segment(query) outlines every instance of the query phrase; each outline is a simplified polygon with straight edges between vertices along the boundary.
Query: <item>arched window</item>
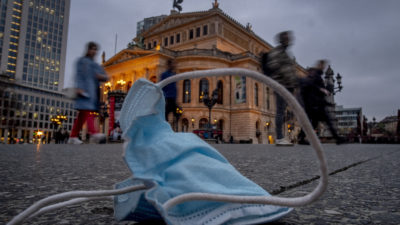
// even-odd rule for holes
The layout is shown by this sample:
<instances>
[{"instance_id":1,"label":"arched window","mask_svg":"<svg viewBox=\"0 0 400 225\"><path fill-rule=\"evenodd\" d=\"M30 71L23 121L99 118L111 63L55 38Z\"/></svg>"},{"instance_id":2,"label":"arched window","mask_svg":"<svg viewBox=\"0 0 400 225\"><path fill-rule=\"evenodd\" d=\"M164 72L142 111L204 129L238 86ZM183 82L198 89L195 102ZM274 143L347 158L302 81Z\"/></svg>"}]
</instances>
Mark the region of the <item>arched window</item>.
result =
<instances>
[{"instance_id":1,"label":"arched window","mask_svg":"<svg viewBox=\"0 0 400 225\"><path fill-rule=\"evenodd\" d=\"M254 98L255 106L258 106L259 105L258 98L258 85L256 82L254 89Z\"/></svg>"},{"instance_id":2,"label":"arched window","mask_svg":"<svg viewBox=\"0 0 400 225\"><path fill-rule=\"evenodd\" d=\"M219 80L217 84L218 92L218 96L217 103L219 104L223 104L223 84L222 80Z\"/></svg>"},{"instance_id":3,"label":"arched window","mask_svg":"<svg viewBox=\"0 0 400 225\"><path fill-rule=\"evenodd\" d=\"M220 119L217 124L217 129L219 130L223 130L224 122L224 120Z\"/></svg>"},{"instance_id":4,"label":"arched window","mask_svg":"<svg viewBox=\"0 0 400 225\"><path fill-rule=\"evenodd\" d=\"M208 96L209 90L209 83L207 79L204 78L200 80L199 87L199 102L203 102L203 96L207 94Z\"/></svg>"},{"instance_id":5,"label":"arched window","mask_svg":"<svg viewBox=\"0 0 400 225\"><path fill-rule=\"evenodd\" d=\"M182 126L181 131L184 132L188 132L189 123L188 119L184 118L183 120L182 118Z\"/></svg>"},{"instance_id":6,"label":"arched window","mask_svg":"<svg viewBox=\"0 0 400 225\"><path fill-rule=\"evenodd\" d=\"M156 76L152 76L151 78L150 76L150 81L154 83L157 83L157 77Z\"/></svg>"},{"instance_id":7,"label":"arched window","mask_svg":"<svg viewBox=\"0 0 400 225\"><path fill-rule=\"evenodd\" d=\"M190 103L191 101L191 84L190 80L187 79L183 81L183 103Z\"/></svg>"},{"instance_id":8,"label":"arched window","mask_svg":"<svg viewBox=\"0 0 400 225\"><path fill-rule=\"evenodd\" d=\"M200 118L199 125L199 129L206 129L208 126L208 120L206 118L202 118L201 120Z\"/></svg>"}]
</instances>

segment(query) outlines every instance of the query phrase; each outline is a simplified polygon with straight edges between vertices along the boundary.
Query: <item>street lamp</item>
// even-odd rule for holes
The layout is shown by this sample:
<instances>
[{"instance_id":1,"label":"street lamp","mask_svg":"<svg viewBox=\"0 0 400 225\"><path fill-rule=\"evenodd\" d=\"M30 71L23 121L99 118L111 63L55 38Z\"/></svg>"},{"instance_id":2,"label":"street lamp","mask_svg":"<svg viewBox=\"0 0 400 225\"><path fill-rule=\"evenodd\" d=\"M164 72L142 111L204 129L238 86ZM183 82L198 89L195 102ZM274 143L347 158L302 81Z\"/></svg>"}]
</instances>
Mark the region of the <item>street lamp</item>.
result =
<instances>
[{"instance_id":1,"label":"street lamp","mask_svg":"<svg viewBox=\"0 0 400 225\"><path fill-rule=\"evenodd\" d=\"M191 118L192 126L193 130L194 129L195 119L193 118Z\"/></svg>"},{"instance_id":2,"label":"street lamp","mask_svg":"<svg viewBox=\"0 0 400 225\"><path fill-rule=\"evenodd\" d=\"M100 110L99 114L100 118L100 121L102 125L103 131L104 134L105 132L105 124L106 118L108 118L109 117L108 112L108 106L105 102L101 102L100 105Z\"/></svg>"},{"instance_id":3,"label":"street lamp","mask_svg":"<svg viewBox=\"0 0 400 225\"><path fill-rule=\"evenodd\" d=\"M178 106L177 105L176 111L176 115L175 113L176 117L176 125L175 123L176 132L178 132L178 123L179 119L183 113L183 111L182 107Z\"/></svg>"},{"instance_id":4,"label":"street lamp","mask_svg":"<svg viewBox=\"0 0 400 225\"><path fill-rule=\"evenodd\" d=\"M217 103L218 97L218 88L216 88L212 93L211 99L208 95L208 93L207 91L203 97L203 103L208 107L209 111L208 129L210 133L209 133L211 138L211 111L213 106Z\"/></svg>"},{"instance_id":5,"label":"street lamp","mask_svg":"<svg viewBox=\"0 0 400 225\"><path fill-rule=\"evenodd\" d=\"M338 73L337 72L336 79L337 86L335 88L335 84L334 73L331 67L329 65L328 68L325 73L325 80L326 88L328 91L334 95L338 92L341 92L342 88L343 90L342 81L342 76Z\"/></svg>"}]
</instances>

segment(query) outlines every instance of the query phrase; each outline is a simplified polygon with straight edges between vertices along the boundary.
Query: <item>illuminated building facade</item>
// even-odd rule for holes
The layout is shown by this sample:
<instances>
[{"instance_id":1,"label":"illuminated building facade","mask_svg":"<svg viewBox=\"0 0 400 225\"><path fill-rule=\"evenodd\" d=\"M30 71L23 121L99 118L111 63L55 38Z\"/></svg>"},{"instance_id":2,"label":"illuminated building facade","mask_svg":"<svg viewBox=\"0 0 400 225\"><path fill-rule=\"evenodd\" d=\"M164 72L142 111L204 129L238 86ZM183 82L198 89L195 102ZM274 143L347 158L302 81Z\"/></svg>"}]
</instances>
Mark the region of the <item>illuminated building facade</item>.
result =
<instances>
[{"instance_id":1,"label":"illuminated building facade","mask_svg":"<svg viewBox=\"0 0 400 225\"><path fill-rule=\"evenodd\" d=\"M49 127L50 119L45 118L56 116L61 116L62 111L69 110L72 102L64 97L61 93L64 84L64 75L69 16L70 0L0 0L0 72L2 76L2 86L6 88L0 91L0 103L1 113L0 134L2 138L7 140L9 136L19 139L25 136L32 141L32 135L25 135L24 132L32 132L38 129L44 129L43 136L51 136L53 129ZM12 100L9 96L16 96L16 104L8 105ZM64 124L67 130L70 125ZM26 118L19 117L27 114ZM27 95L29 100L25 101ZM34 99L32 103L30 97ZM32 114L38 116L28 116ZM27 106L23 106L24 102Z\"/></svg>"},{"instance_id":2,"label":"illuminated building facade","mask_svg":"<svg viewBox=\"0 0 400 225\"><path fill-rule=\"evenodd\" d=\"M197 12L181 13L174 11L157 24L146 30L133 40L137 41L144 41L136 46L131 46L118 53L103 63L107 72L111 77L111 81L102 87L104 94L117 90L127 92L134 82L141 77L153 81L160 81L160 74L166 70L166 62L170 59L175 60L177 73L190 71L220 68L243 68L260 72L261 70L259 59L260 53L269 51L272 46L254 33L249 25L243 26L226 14L214 3L210 10ZM203 101L205 94L211 95L214 90L218 89L219 97L217 102L212 109L211 123L214 128L222 131L222 140L227 141L233 136L234 141L250 141L254 143L272 143L275 136L275 97L271 88L253 79L239 76L223 76L219 77L185 80L177 83L178 94L177 99L178 104L183 108L183 112L178 121L178 131L189 132L206 128L209 121L209 112ZM288 127L287 132L291 132L293 128L293 122L289 121ZM298 65L298 73L303 76L306 72Z\"/></svg>"}]
</instances>

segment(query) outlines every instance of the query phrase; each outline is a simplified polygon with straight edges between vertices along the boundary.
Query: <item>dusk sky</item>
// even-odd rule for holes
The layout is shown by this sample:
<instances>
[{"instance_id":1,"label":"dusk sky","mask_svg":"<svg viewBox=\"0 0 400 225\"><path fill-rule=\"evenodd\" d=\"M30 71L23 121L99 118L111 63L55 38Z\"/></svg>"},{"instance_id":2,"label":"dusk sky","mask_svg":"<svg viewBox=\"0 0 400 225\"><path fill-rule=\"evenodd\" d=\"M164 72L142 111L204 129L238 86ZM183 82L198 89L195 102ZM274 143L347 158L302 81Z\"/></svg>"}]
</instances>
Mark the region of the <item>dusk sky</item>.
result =
<instances>
[{"instance_id":1,"label":"dusk sky","mask_svg":"<svg viewBox=\"0 0 400 225\"><path fill-rule=\"evenodd\" d=\"M374 116L379 121L386 116L395 115L400 107L400 21L400 0L336 0L332 1L310 0L301 1L295 0L253 0L249 1L229 0L219 0L220 9L243 25L250 23L255 33L266 41L275 46L274 35L282 30L293 30L295 37L295 42L290 50L298 62L304 67L312 66L317 59L328 59L335 74L340 73L342 77L344 89L336 95L336 103L345 107L361 107L370 122ZM144 18L163 14L169 15L174 0L72 0L70 13L69 34L67 49L66 80L66 87L72 84L71 76L74 71L74 63L77 58L83 55L85 44L89 41L94 41L100 44L101 49L96 59L99 63L101 52L106 51L106 59L113 57L115 50L115 38L117 33L118 38L116 52L123 50L136 34L136 23ZM196 11L201 11L210 9L214 0L184 0L182 13Z\"/></svg>"}]
</instances>

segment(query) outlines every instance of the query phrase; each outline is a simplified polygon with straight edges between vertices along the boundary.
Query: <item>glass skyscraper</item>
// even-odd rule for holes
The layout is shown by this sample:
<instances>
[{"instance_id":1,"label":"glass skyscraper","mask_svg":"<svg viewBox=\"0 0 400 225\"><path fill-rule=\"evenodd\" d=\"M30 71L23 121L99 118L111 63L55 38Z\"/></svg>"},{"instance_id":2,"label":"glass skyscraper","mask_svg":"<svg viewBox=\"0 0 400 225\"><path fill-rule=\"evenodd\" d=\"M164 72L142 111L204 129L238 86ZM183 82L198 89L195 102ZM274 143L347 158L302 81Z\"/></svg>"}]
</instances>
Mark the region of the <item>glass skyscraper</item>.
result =
<instances>
[{"instance_id":1,"label":"glass skyscraper","mask_svg":"<svg viewBox=\"0 0 400 225\"><path fill-rule=\"evenodd\" d=\"M70 0L0 0L0 134L0 143L37 143L39 139L44 143L48 143L53 140L57 131L67 132L71 129L73 121L76 115L72 100L66 98L61 91L63 87L64 75L70 4Z\"/></svg>"},{"instance_id":2,"label":"glass skyscraper","mask_svg":"<svg viewBox=\"0 0 400 225\"><path fill-rule=\"evenodd\" d=\"M41 89L59 91L63 88L64 73L68 28L70 0L1 0L0 33L0 72L9 76L17 82Z\"/></svg>"}]
</instances>

